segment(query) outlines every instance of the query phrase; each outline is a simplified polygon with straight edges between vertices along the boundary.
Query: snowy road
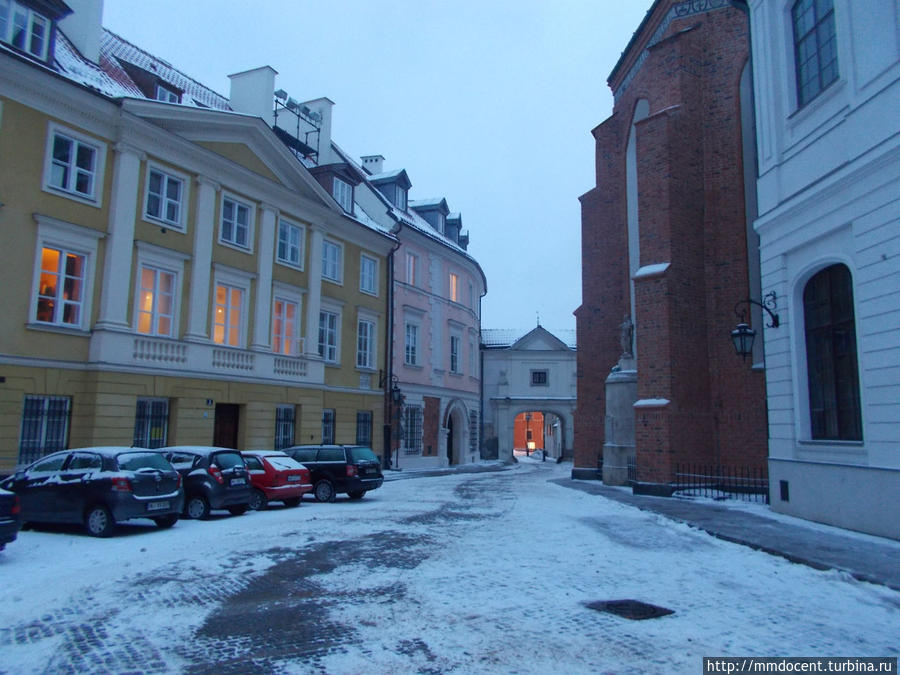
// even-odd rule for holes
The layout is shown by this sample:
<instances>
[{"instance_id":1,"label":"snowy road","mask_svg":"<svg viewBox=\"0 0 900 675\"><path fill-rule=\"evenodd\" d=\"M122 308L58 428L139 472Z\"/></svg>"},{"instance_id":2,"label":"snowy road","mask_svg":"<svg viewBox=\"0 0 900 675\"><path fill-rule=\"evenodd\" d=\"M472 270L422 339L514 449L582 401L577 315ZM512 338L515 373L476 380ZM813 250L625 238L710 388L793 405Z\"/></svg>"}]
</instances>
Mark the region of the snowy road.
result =
<instances>
[{"instance_id":1,"label":"snowy road","mask_svg":"<svg viewBox=\"0 0 900 675\"><path fill-rule=\"evenodd\" d=\"M182 521L166 532L136 523L109 541L57 529L25 532L0 557L0 673L170 672L341 673L545 673L700 673L702 656L898 656L900 593L831 572L821 572L720 540L664 518L548 482L568 475L570 465L527 463L508 471L390 481L360 502L318 503L202 522ZM670 615L638 622L588 608L586 603L629 598L674 610Z\"/></svg>"}]
</instances>

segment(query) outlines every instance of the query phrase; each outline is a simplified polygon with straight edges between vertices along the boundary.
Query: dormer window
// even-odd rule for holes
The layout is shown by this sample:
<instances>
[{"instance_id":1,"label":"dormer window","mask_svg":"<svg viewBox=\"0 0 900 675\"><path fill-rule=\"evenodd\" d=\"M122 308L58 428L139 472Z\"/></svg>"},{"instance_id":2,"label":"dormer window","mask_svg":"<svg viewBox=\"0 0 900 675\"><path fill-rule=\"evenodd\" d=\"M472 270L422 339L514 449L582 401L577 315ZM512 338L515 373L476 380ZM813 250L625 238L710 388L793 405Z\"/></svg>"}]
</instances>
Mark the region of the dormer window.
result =
<instances>
[{"instance_id":1,"label":"dormer window","mask_svg":"<svg viewBox=\"0 0 900 675\"><path fill-rule=\"evenodd\" d=\"M180 97L178 93L161 84L156 84L155 99L161 101L169 103L180 103Z\"/></svg>"},{"instance_id":2,"label":"dormer window","mask_svg":"<svg viewBox=\"0 0 900 675\"><path fill-rule=\"evenodd\" d=\"M407 191L400 186L398 184L396 187L396 201L395 205L398 209L402 211L406 211L407 207Z\"/></svg>"},{"instance_id":3,"label":"dormer window","mask_svg":"<svg viewBox=\"0 0 900 675\"><path fill-rule=\"evenodd\" d=\"M51 22L46 17L23 5L13 0L0 0L0 39L17 49L46 62L50 41Z\"/></svg>"},{"instance_id":4,"label":"dormer window","mask_svg":"<svg viewBox=\"0 0 900 675\"><path fill-rule=\"evenodd\" d=\"M333 196L340 206L348 213L353 214L353 189L350 184L334 176L333 181L333 188L332 192Z\"/></svg>"}]
</instances>

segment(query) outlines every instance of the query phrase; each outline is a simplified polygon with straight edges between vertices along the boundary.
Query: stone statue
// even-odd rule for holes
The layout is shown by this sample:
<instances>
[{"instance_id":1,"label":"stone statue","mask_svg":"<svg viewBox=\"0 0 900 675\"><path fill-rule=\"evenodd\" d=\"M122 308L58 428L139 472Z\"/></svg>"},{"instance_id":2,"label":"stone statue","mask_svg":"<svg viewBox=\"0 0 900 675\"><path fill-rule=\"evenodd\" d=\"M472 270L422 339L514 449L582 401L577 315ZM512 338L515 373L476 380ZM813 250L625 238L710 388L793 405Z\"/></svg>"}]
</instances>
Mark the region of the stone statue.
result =
<instances>
[{"instance_id":1,"label":"stone statue","mask_svg":"<svg viewBox=\"0 0 900 675\"><path fill-rule=\"evenodd\" d=\"M633 358L633 347L634 325L629 315L626 314L620 326L621 332L620 339L620 343L622 350L622 357Z\"/></svg>"}]
</instances>

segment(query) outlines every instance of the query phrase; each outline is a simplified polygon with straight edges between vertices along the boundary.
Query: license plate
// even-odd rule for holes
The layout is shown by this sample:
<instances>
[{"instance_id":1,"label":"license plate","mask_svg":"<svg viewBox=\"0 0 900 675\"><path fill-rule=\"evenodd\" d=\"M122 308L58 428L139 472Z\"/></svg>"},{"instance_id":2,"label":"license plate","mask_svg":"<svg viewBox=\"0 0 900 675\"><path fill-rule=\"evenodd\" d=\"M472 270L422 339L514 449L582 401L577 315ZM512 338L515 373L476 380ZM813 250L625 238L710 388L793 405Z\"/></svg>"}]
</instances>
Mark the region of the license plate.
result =
<instances>
[{"instance_id":1,"label":"license plate","mask_svg":"<svg viewBox=\"0 0 900 675\"><path fill-rule=\"evenodd\" d=\"M170 501L156 501L154 502L149 502L147 505L147 511L154 511L168 509L170 505Z\"/></svg>"},{"instance_id":2,"label":"license plate","mask_svg":"<svg viewBox=\"0 0 900 675\"><path fill-rule=\"evenodd\" d=\"M245 485L247 481L243 478L233 478L235 479L231 479L231 485L235 486L236 485Z\"/></svg>"},{"instance_id":3,"label":"license plate","mask_svg":"<svg viewBox=\"0 0 900 675\"><path fill-rule=\"evenodd\" d=\"M300 480L302 476L296 475L290 475L286 478L288 482L296 482Z\"/></svg>"}]
</instances>

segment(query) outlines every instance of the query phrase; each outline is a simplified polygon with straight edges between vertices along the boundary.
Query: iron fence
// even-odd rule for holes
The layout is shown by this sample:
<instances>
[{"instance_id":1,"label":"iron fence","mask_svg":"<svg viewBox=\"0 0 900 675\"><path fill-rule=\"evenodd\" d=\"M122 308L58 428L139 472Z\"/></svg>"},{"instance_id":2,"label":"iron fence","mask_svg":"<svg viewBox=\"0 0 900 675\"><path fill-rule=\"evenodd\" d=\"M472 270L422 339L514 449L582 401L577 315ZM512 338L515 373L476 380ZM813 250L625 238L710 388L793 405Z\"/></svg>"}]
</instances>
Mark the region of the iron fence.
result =
<instances>
[{"instance_id":1,"label":"iron fence","mask_svg":"<svg viewBox=\"0 0 900 675\"><path fill-rule=\"evenodd\" d=\"M673 487L675 493L719 499L738 499L744 501L769 503L769 487L767 470L763 468L741 467L733 467L717 465L677 464Z\"/></svg>"}]
</instances>

